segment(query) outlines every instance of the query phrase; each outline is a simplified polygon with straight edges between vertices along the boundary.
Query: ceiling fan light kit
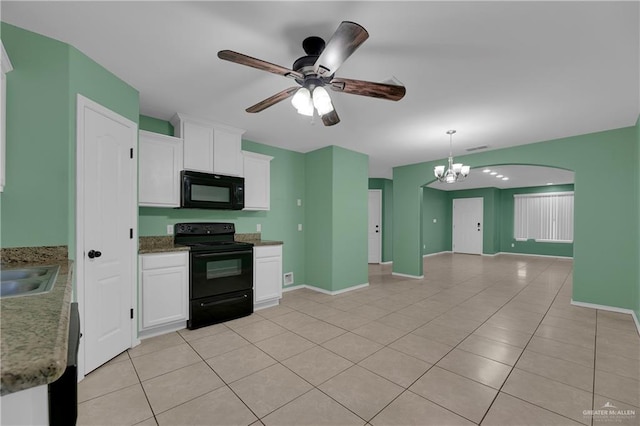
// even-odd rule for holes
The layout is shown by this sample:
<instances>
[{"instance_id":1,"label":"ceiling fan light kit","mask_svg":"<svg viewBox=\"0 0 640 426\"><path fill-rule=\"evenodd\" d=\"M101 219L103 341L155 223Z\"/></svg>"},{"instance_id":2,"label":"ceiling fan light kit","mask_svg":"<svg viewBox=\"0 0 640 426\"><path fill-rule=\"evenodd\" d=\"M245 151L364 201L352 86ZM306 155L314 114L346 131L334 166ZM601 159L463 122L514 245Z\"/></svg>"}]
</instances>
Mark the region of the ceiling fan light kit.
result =
<instances>
[{"instance_id":1,"label":"ceiling fan light kit","mask_svg":"<svg viewBox=\"0 0 640 426\"><path fill-rule=\"evenodd\" d=\"M325 86L331 87L332 91L397 101L404 97L406 90L404 86L394 84L380 83L334 77L336 71L369 36L365 28L355 22L343 21L326 44L322 38L314 36L305 38L302 45L306 55L296 60L290 69L236 52L228 50L219 51L217 56L221 59L291 78L301 87L290 87L246 109L250 113L257 113L283 100L293 96L291 102L299 114L313 116L315 108L326 127L338 124L340 120Z\"/></svg>"},{"instance_id":2,"label":"ceiling fan light kit","mask_svg":"<svg viewBox=\"0 0 640 426\"><path fill-rule=\"evenodd\" d=\"M445 165L439 165L434 167L434 174L438 181L445 183L453 183L462 181L470 174L470 166L459 163L453 163L452 148L452 135L456 133L456 130L450 130L446 132L450 138L450 151L448 159L448 168L445 170Z\"/></svg>"}]
</instances>

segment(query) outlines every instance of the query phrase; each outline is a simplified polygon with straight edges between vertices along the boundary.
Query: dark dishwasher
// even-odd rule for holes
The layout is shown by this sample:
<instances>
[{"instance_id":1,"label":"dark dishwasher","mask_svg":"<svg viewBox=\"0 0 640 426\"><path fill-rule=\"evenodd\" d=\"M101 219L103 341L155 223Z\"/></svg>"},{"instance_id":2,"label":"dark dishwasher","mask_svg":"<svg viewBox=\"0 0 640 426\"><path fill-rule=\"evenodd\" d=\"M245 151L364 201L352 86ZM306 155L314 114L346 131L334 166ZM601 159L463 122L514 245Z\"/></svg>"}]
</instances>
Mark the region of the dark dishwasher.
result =
<instances>
[{"instance_id":1,"label":"dark dishwasher","mask_svg":"<svg viewBox=\"0 0 640 426\"><path fill-rule=\"evenodd\" d=\"M72 303L70 307L69 332L67 362L67 366L62 376L57 380L48 385L49 403L49 422L50 426L66 425L67 426L76 424L77 416L77 363L80 334L80 321L77 303Z\"/></svg>"}]
</instances>

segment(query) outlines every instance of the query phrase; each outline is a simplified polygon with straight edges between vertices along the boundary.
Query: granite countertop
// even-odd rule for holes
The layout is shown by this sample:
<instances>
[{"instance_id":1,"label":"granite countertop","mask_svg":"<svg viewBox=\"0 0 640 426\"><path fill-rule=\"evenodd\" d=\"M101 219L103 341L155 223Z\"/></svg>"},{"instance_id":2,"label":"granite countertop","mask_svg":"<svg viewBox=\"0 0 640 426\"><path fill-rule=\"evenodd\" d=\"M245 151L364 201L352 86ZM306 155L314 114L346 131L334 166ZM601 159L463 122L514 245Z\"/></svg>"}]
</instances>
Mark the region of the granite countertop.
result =
<instances>
[{"instance_id":1,"label":"granite countertop","mask_svg":"<svg viewBox=\"0 0 640 426\"><path fill-rule=\"evenodd\" d=\"M261 233L247 233L245 234L235 234L235 239L236 241L252 243L255 246L266 246L279 245L283 245L283 241L277 241L261 240Z\"/></svg>"},{"instance_id":2,"label":"granite countertop","mask_svg":"<svg viewBox=\"0 0 640 426\"><path fill-rule=\"evenodd\" d=\"M66 247L63 260L46 254L39 258L37 248L25 248L26 252L18 252L19 249L13 249L19 256L13 257L2 249L2 269L8 269L38 266L59 266L58 274L53 288L48 293L0 299L0 317L1 373L0 394L5 395L33 387L50 383L58 379L66 370L70 305L72 296L72 261L66 260Z\"/></svg>"},{"instance_id":3,"label":"granite countertop","mask_svg":"<svg viewBox=\"0 0 640 426\"><path fill-rule=\"evenodd\" d=\"M153 236L149 237L139 237L139 254L160 253L164 252L185 251L189 251L189 246L175 245L173 236Z\"/></svg>"},{"instance_id":4,"label":"granite countertop","mask_svg":"<svg viewBox=\"0 0 640 426\"><path fill-rule=\"evenodd\" d=\"M153 236L149 237L139 237L139 254L144 254L168 252L183 251L188 251L190 247L181 245L175 245L173 236ZM282 245L283 241L275 241L261 240L261 233L250 233L246 234L235 234L235 239L236 241L252 243L255 246L261 246Z\"/></svg>"}]
</instances>

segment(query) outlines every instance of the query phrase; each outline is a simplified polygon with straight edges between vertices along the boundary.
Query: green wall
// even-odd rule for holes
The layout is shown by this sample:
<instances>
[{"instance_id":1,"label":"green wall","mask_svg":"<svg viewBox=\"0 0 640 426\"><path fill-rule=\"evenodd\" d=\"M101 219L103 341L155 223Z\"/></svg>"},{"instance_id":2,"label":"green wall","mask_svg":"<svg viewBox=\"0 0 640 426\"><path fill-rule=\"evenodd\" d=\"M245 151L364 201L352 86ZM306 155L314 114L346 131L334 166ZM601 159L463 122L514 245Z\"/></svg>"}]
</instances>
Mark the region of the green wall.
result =
<instances>
[{"instance_id":1,"label":"green wall","mask_svg":"<svg viewBox=\"0 0 640 426\"><path fill-rule=\"evenodd\" d=\"M69 257L74 258L75 241L76 97L79 93L133 121L138 122L138 92L76 49L57 41L2 22L3 43L15 69L7 75L7 184L2 197L2 247L69 245Z\"/></svg>"},{"instance_id":2,"label":"green wall","mask_svg":"<svg viewBox=\"0 0 640 426\"><path fill-rule=\"evenodd\" d=\"M452 247L452 203L449 195L446 191L425 187L423 188L422 219L422 255L431 254L446 251L451 251ZM435 218L436 222L432 222Z\"/></svg>"},{"instance_id":3,"label":"green wall","mask_svg":"<svg viewBox=\"0 0 640 426\"><path fill-rule=\"evenodd\" d=\"M368 282L368 245L367 228L368 206L368 156L334 146L331 146L305 154L307 204L306 209L306 230L307 284L332 292Z\"/></svg>"},{"instance_id":4,"label":"green wall","mask_svg":"<svg viewBox=\"0 0 640 426\"><path fill-rule=\"evenodd\" d=\"M635 302L635 312L636 320L640 321L640 261L636 261L637 269L637 281L632 298ZM640 165L640 115L635 126L635 142L636 158L636 165ZM640 167L636 167L635 171L636 177L636 182L635 193L640 195ZM637 253L640 253L640 225L638 225L636 236L636 247ZM640 196L638 196L636 211L637 211L636 220L640 223Z\"/></svg>"},{"instance_id":5,"label":"green wall","mask_svg":"<svg viewBox=\"0 0 640 426\"><path fill-rule=\"evenodd\" d=\"M357 285L368 283L368 156L342 148L333 146L333 178L332 182L333 190L333 241L332 252L333 258L332 279L332 291L336 291Z\"/></svg>"},{"instance_id":6,"label":"green wall","mask_svg":"<svg viewBox=\"0 0 640 426\"><path fill-rule=\"evenodd\" d=\"M59 42L2 22L2 40L14 68L7 76L6 129L6 185L3 193L1 209L2 247L67 245L69 237L69 204L70 162L69 147L71 139L69 101L70 96L69 67L69 46Z\"/></svg>"},{"instance_id":7,"label":"green wall","mask_svg":"<svg viewBox=\"0 0 640 426\"><path fill-rule=\"evenodd\" d=\"M305 212L305 231L306 237L305 252L308 259L306 267L306 283L332 292L332 281L333 257L331 252L333 245L333 182L333 150L331 146L305 154L305 170L306 174L305 187L305 193L307 194Z\"/></svg>"},{"instance_id":8,"label":"green wall","mask_svg":"<svg viewBox=\"0 0 640 426\"><path fill-rule=\"evenodd\" d=\"M163 120L143 115L139 115L139 129L170 136L174 136L174 127L170 122Z\"/></svg>"},{"instance_id":9,"label":"green wall","mask_svg":"<svg viewBox=\"0 0 640 426\"><path fill-rule=\"evenodd\" d=\"M393 239L393 181L389 179L379 178L369 178L369 189L378 189L382 191L382 222L381 226L382 238L382 262L391 262L393 259L393 253L392 249Z\"/></svg>"},{"instance_id":10,"label":"green wall","mask_svg":"<svg viewBox=\"0 0 640 426\"><path fill-rule=\"evenodd\" d=\"M500 211L499 238L499 251L506 253L518 253L542 255L573 257L573 243L560 243L538 242L533 240L523 241L516 241L514 237L514 194L523 194L574 191L574 185L549 185L551 186L508 189L500 190L500 202L499 207ZM514 247L510 246L514 243Z\"/></svg>"},{"instance_id":11,"label":"green wall","mask_svg":"<svg viewBox=\"0 0 640 426\"><path fill-rule=\"evenodd\" d=\"M638 242L639 226L638 153L638 126L631 127L496 150L459 157L460 161L473 167L507 164L543 165L575 171L574 275L573 299L577 301L638 310L638 293L640 248ZM420 245L422 237L420 230L422 201L421 187L433 181L432 169L440 160L393 168L394 190L394 261L393 268L394 272L417 276L423 275ZM607 177L603 179L602 170L607 170ZM611 189L612 181L617 186L615 191Z\"/></svg>"}]
</instances>

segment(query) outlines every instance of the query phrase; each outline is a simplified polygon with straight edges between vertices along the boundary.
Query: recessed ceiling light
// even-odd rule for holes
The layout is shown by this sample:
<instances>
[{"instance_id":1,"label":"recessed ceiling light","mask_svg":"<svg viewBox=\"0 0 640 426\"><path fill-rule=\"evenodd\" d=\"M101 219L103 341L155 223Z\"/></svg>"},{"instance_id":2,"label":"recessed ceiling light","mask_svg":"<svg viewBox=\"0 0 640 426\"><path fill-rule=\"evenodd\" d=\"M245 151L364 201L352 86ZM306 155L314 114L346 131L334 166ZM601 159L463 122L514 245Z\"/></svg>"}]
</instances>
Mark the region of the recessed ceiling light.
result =
<instances>
[{"instance_id":1,"label":"recessed ceiling light","mask_svg":"<svg viewBox=\"0 0 640 426\"><path fill-rule=\"evenodd\" d=\"M492 172L489 174L493 176L497 175L497 172Z\"/></svg>"},{"instance_id":2,"label":"recessed ceiling light","mask_svg":"<svg viewBox=\"0 0 640 426\"><path fill-rule=\"evenodd\" d=\"M553 185L553 183L549 182L550 183L546 183L546 185Z\"/></svg>"},{"instance_id":3,"label":"recessed ceiling light","mask_svg":"<svg viewBox=\"0 0 640 426\"><path fill-rule=\"evenodd\" d=\"M495 177L497 178L501 178L504 176L500 174L499 174Z\"/></svg>"},{"instance_id":4,"label":"recessed ceiling light","mask_svg":"<svg viewBox=\"0 0 640 426\"><path fill-rule=\"evenodd\" d=\"M509 178L507 177L503 177L502 180L505 181L509 180Z\"/></svg>"},{"instance_id":5,"label":"recessed ceiling light","mask_svg":"<svg viewBox=\"0 0 640 426\"><path fill-rule=\"evenodd\" d=\"M484 168L483 173L487 173L491 172L491 169L485 169Z\"/></svg>"}]
</instances>

